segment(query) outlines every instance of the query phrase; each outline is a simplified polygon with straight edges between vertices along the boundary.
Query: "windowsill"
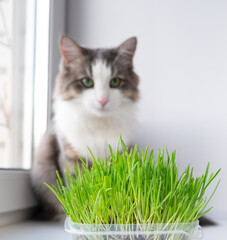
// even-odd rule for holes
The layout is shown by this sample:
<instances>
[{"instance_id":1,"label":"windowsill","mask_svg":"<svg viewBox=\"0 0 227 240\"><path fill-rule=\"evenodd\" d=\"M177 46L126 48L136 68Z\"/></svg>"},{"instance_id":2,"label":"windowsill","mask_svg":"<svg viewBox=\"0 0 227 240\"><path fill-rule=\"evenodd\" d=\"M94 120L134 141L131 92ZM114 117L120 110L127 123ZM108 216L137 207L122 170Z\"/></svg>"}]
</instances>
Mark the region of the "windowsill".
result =
<instances>
[{"instance_id":1,"label":"windowsill","mask_svg":"<svg viewBox=\"0 0 227 240\"><path fill-rule=\"evenodd\" d=\"M64 227L63 223L51 222L41 222L33 221L28 221L21 222L14 224L0 227L0 239L9 240L62 240L71 240L72 238L69 234L64 231Z\"/></svg>"},{"instance_id":2,"label":"windowsill","mask_svg":"<svg viewBox=\"0 0 227 240\"><path fill-rule=\"evenodd\" d=\"M34 197L33 193L31 189L30 178L30 171L24 170L6 170L0 169L0 190L1 194L1 198L0 213L4 213L16 211L23 209L26 209L34 207L37 205L36 199ZM1 226L1 222L0 220L0 224ZM1 220L1 215L0 218Z\"/></svg>"},{"instance_id":3,"label":"windowsill","mask_svg":"<svg viewBox=\"0 0 227 240\"><path fill-rule=\"evenodd\" d=\"M65 232L63 223L51 222L24 221L16 224L5 226L0 228L0 239L9 240L31 240L29 239L36 240L62 240L62 239L66 240L70 240L72 239L71 235ZM212 219L219 225L215 226L203 227L204 235L203 240L224 239L226 238L227 220L227 215L223 214L220 216L216 216Z\"/></svg>"}]
</instances>

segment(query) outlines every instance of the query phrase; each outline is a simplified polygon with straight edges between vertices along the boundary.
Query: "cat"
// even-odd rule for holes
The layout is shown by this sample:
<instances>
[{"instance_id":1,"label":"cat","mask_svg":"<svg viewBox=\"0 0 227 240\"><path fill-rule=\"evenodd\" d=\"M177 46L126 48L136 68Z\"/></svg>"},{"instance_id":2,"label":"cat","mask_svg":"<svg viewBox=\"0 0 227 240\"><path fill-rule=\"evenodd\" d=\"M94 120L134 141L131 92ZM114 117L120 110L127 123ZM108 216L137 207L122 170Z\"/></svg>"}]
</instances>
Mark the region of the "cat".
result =
<instances>
[{"instance_id":1,"label":"cat","mask_svg":"<svg viewBox=\"0 0 227 240\"><path fill-rule=\"evenodd\" d=\"M106 49L91 49L80 46L74 40L65 35L60 38L61 61L55 87L53 106L54 115L52 121L51 126L47 131L42 139L35 158L31 173L31 182L33 190L38 200L41 204L45 218L50 218L58 215L63 212L59 203L56 198L42 182L56 185L56 171L57 169L62 177L66 162L73 173L74 162L81 164L79 157L84 158L88 158L90 167L92 165L92 160L87 147L91 149L95 157L103 158L109 156L109 144L115 148L121 134L127 146L132 145L132 134L135 115L135 109L139 96L138 83L139 85L139 76L134 72L133 63L133 59L137 45L137 41L136 37L130 38L117 47Z\"/></svg>"}]
</instances>

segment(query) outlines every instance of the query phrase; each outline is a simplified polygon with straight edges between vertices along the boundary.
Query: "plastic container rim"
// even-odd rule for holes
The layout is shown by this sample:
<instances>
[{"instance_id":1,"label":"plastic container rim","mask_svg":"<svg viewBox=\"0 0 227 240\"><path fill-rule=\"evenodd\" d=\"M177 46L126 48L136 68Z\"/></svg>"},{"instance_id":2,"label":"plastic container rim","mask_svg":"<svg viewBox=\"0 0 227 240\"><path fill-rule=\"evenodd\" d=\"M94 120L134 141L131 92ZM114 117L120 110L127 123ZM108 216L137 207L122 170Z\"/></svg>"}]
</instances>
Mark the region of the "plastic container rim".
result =
<instances>
[{"instance_id":1,"label":"plastic container rim","mask_svg":"<svg viewBox=\"0 0 227 240\"><path fill-rule=\"evenodd\" d=\"M167 223L145 224L88 224L76 223L71 221L70 217L67 217L64 224L66 232L77 235L133 235L145 235L160 234L164 235L171 234L182 234L192 239L202 239L203 233L201 226L199 225L199 221L187 223ZM192 234L184 230L183 226L193 227L196 231ZM130 230L134 227L143 229L141 230ZM172 230L166 227L176 227L176 229ZM110 230L111 227L113 227L118 230ZM159 230L151 230L155 228ZM95 229L93 231L90 229Z\"/></svg>"}]
</instances>

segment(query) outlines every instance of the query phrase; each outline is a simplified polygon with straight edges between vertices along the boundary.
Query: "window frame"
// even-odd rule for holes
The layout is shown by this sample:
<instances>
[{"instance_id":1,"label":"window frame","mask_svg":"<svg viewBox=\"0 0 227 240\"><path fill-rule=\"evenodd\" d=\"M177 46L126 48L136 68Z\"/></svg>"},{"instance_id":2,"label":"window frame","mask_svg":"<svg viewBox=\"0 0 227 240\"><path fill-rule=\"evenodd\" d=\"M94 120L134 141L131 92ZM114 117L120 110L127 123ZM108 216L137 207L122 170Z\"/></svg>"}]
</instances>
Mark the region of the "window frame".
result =
<instances>
[{"instance_id":1,"label":"window frame","mask_svg":"<svg viewBox=\"0 0 227 240\"><path fill-rule=\"evenodd\" d=\"M65 32L65 19L67 7L67 0L46 0L48 1L36 0L32 1L28 0L27 4L35 4L36 18L36 30L34 42L34 62L26 61L26 64L33 65L32 71L29 71L25 77L25 82L34 79L34 100L30 105L25 106L29 114L27 123L23 124L30 124L28 127L34 129L33 134L29 139L26 147L27 153L25 156L27 163L32 160L38 141L50 122L52 116L51 111L52 92L54 84L54 80L57 74L60 56L58 45L58 37ZM37 204L32 192L30 184L30 170L12 169L0 169L0 190L1 194L0 203L0 225L7 224L27 218L32 210ZM46 60L41 58L45 56L44 54L40 57L39 53L44 49L42 43L46 45ZM41 12L42 4L46 4L49 5L49 12ZM40 94L44 100L41 108L36 107L37 103L40 99ZM42 24L44 19L49 23L46 29ZM42 71L43 80L38 79L42 76L38 74ZM23 131L24 136L28 136L26 131ZM33 42L30 35L29 41ZM36 130L38 125L39 125L38 131ZM33 122L31 119L31 113Z\"/></svg>"}]
</instances>

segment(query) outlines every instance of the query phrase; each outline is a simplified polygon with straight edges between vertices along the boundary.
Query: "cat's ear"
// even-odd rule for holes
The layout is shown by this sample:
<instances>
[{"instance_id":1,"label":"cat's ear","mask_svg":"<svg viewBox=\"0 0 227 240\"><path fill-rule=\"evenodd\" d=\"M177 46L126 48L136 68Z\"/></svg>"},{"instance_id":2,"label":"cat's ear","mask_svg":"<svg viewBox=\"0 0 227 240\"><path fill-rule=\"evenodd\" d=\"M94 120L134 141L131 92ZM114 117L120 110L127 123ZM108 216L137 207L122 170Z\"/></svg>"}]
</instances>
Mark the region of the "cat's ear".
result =
<instances>
[{"instance_id":1,"label":"cat's ear","mask_svg":"<svg viewBox=\"0 0 227 240\"><path fill-rule=\"evenodd\" d=\"M135 53L137 44L137 38L135 37L133 37L128 39L119 46L118 49L119 54L124 56L129 59L128 60L132 61L132 59Z\"/></svg>"},{"instance_id":2,"label":"cat's ear","mask_svg":"<svg viewBox=\"0 0 227 240\"><path fill-rule=\"evenodd\" d=\"M82 55L82 50L81 48L74 40L67 36L64 35L60 37L60 48L62 56L64 60L64 63L67 64L78 58L80 58Z\"/></svg>"}]
</instances>

